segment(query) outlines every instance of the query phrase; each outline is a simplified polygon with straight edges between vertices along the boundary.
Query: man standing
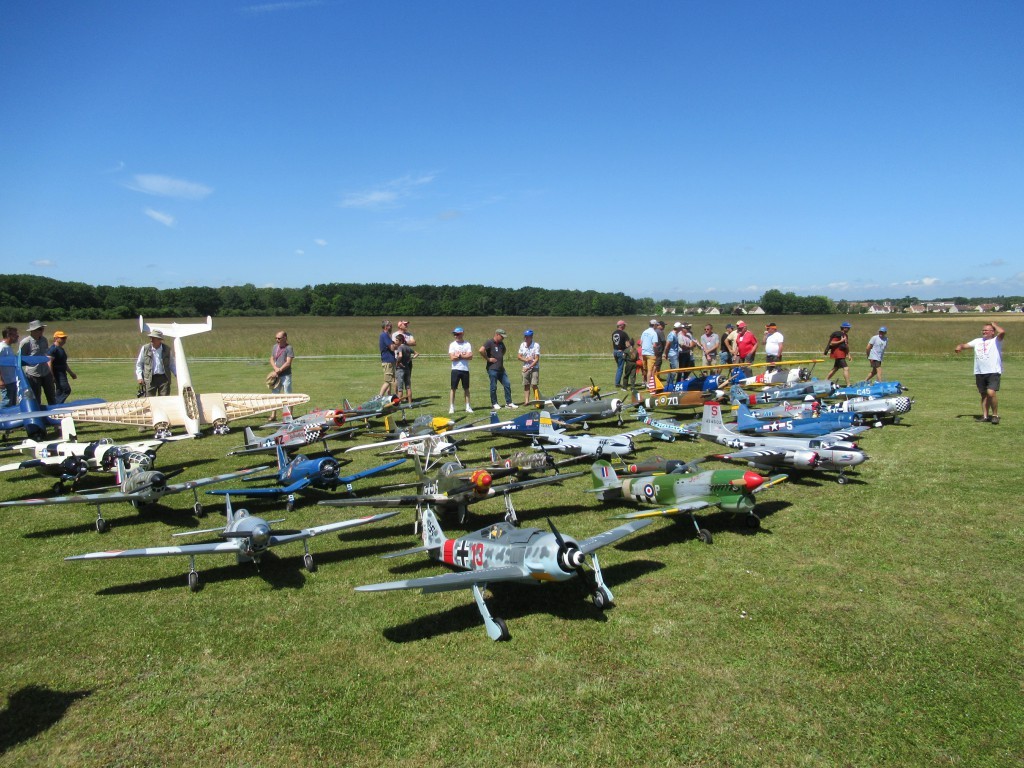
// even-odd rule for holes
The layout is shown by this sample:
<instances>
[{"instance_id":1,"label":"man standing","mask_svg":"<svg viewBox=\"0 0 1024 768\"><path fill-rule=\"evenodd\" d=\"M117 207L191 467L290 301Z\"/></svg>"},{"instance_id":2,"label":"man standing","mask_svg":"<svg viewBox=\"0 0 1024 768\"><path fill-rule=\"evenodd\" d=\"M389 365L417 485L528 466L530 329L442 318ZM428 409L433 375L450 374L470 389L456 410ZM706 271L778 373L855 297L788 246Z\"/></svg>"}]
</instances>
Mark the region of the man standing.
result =
<instances>
[{"instance_id":1,"label":"man standing","mask_svg":"<svg viewBox=\"0 0 1024 768\"><path fill-rule=\"evenodd\" d=\"M684 368L694 367L696 363L695 356L695 350L700 348L700 343L692 336L692 325L684 322L682 331L678 332L677 336L679 347L679 367ZM693 374L689 372L682 374L680 379L684 380Z\"/></svg>"},{"instance_id":2,"label":"man standing","mask_svg":"<svg viewBox=\"0 0 1024 768\"><path fill-rule=\"evenodd\" d=\"M848 333L852 326L849 322L843 322L839 330L832 333L824 351L834 362L833 368L826 377L830 380L839 370L843 372L846 387L850 386L850 378L848 358L849 352Z\"/></svg>"},{"instance_id":3,"label":"man standing","mask_svg":"<svg viewBox=\"0 0 1024 768\"><path fill-rule=\"evenodd\" d=\"M737 328L737 332L735 344L736 355L738 359L734 362L741 363L750 363L754 362L757 347L759 343L756 335L748 330L745 321L741 320L736 323ZM749 369L746 375L749 375Z\"/></svg>"},{"instance_id":4,"label":"man standing","mask_svg":"<svg viewBox=\"0 0 1024 768\"><path fill-rule=\"evenodd\" d=\"M524 406L528 406L530 399L535 395L539 400L539 370L540 344L534 341L534 332L528 328L524 333L524 338L519 348L517 357L523 364L522 370L524 394Z\"/></svg>"},{"instance_id":5,"label":"man standing","mask_svg":"<svg viewBox=\"0 0 1024 768\"><path fill-rule=\"evenodd\" d=\"M289 342L287 332L280 330L275 335L275 341L270 354L270 363L277 377L277 385L271 388L272 394L292 394L292 366L295 352ZM268 416L268 421L276 421L276 410ZM287 415L287 408L284 413Z\"/></svg>"},{"instance_id":6,"label":"man standing","mask_svg":"<svg viewBox=\"0 0 1024 768\"><path fill-rule=\"evenodd\" d=\"M399 320L397 324L397 329L396 336L399 333L404 336L404 342L408 347L416 347L416 341L414 336L408 328L409 324L409 320Z\"/></svg>"},{"instance_id":7,"label":"man standing","mask_svg":"<svg viewBox=\"0 0 1024 768\"><path fill-rule=\"evenodd\" d=\"M518 407L512 402L510 381L504 366L504 356L507 350L504 342L505 330L500 328L495 330L493 337L479 348L479 352L487 362L487 371L489 376L491 408L498 411L501 407L497 399L497 385L500 380L503 387L506 407L511 408Z\"/></svg>"},{"instance_id":8,"label":"man standing","mask_svg":"<svg viewBox=\"0 0 1024 768\"><path fill-rule=\"evenodd\" d=\"M887 334L887 327L883 326L879 330L877 334L869 339L866 349L867 355L871 369L865 381L869 381L876 376L878 382L882 381L882 361L888 341Z\"/></svg>"},{"instance_id":9,"label":"man standing","mask_svg":"<svg viewBox=\"0 0 1024 768\"><path fill-rule=\"evenodd\" d=\"M720 337L714 332L712 323L707 323L704 328L704 332L699 340L703 356L703 363L709 365L715 365L718 361L718 353L720 349ZM723 357L726 353L723 350ZM729 362L723 359L722 362Z\"/></svg>"},{"instance_id":10,"label":"man standing","mask_svg":"<svg viewBox=\"0 0 1024 768\"><path fill-rule=\"evenodd\" d=\"M49 361L48 362L22 366L25 376L37 402L41 402L41 392L45 393L47 404L56 406L57 400L55 384ZM27 329L29 335L21 340L19 347L22 356L37 356L46 357L50 346L42 331L46 327L40 320L32 320Z\"/></svg>"},{"instance_id":11,"label":"man standing","mask_svg":"<svg viewBox=\"0 0 1024 768\"><path fill-rule=\"evenodd\" d=\"M738 333L736 328L730 322L725 325L724 335L722 339L721 352L721 362L726 364L739 362L735 344Z\"/></svg>"},{"instance_id":12,"label":"man standing","mask_svg":"<svg viewBox=\"0 0 1024 768\"><path fill-rule=\"evenodd\" d=\"M616 328L611 337L612 342L613 354L616 361L615 388L619 388L621 385L625 359L624 358L625 349L630 338L626 330L626 323L623 319L616 322Z\"/></svg>"},{"instance_id":13,"label":"man standing","mask_svg":"<svg viewBox=\"0 0 1024 768\"><path fill-rule=\"evenodd\" d=\"M142 346L138 355L135 368L137 382L142 388L146 397L159 396L165 396L170 394L170 375L176 375L175 365L171 355L170 348L163 343L164 333L158 329L149 332L150 343Z\"/></svg>"},{"instance_id":14,"label":"man standing","mask_svg":"<svg viewBox=\"0 0 1024 768\"><path fill-rule=\"evenodd\" d=\"M460 326L453 329L454 340L449 344L448 353L451 363L451 381L449 414L454 414L454 402L456 390L461 383L465 399L465 413L473 413L470 403L470 395L469 386L470 382L469 363L473 356L472 346L464 338L464 329Z\"/></svg>"},{"instance_id":15,"label":"man standing","mask_svg":"<svg viewBox=\"0 0 1024 768\"><path fill-rule=\"evenodd\" d=\"M18 385L17 374L15 368L16 360L12 366L0 366L0 383L2 383L2 390L0 390L0 407L5 407L17 405L18 399ZM2 342L0 342L0 356L7 356L16 357L17 353L15 349L19 338L19 332L14 326L8 326L2 330Z\"/></svg>"},{"instance_id":16,"label":"man standing","mask_svg":"<svg viewBox=\"0 0 1024 768\"><path fill-rule=\"evenodd\" d=\"M781 362L784 339L783 333L779 332L776 323L772 322L767 324L764 348L767 363L771 364ZM776 371L776 366L770 364L766 371L771 372Z\"/></svg>"},{"instance_id":17,"label":"man standing","mask_svg":"<svg viewBox=\"0 0 1024 768\"><path fill-rule=\"evenodd\" d=\"M383 374L383 380L378 397L387 394L394 395L396 391L395 368L396 360L394 352L397 346L392 336L392 324L388 319L381 322L382 331L379 336L379 348Z\"/></svg>"},{"instance_id":18,"label":"man standing","mask_svg":"<svg viewBox=\"0 0 1024 768\"><path fill-rule=\"evenodd\" d=\"M999 425L998 404L997 394L999 390L1002 370L1001 359L1002 342L1005 336L1005 330L993 322L984 324L981 337L956 346L954 351L958 354L965 348L974 348L974 368L976 384L981 400L981 416L977 419Z\"/></svg>"},{"instance_id":19,"label":"man standing","mask_svg":"<svg viewBox=\"0 0 1024 768\"><path fill-rule=\"evenodd\" d=\"M53 334L53 343L47 353L51 360L51 369L55 383L55 389L58 405L65 402L72 392L68 378L76 380L77 376L68 365L68 357L64 348L67 338L67 334L59 330Z\"/></svg>"},{"instance_id":20,"label":"man standing","mask_svg":"<svg viewBox=\"0 0 1024 768\"><path fill-rule=\"evenodd\" d=\"M643 364L643 369L644 385L653 390L654 388L654 375L656 368L656 364L655 351L658 338L656 327L657 320L652 319L648 328L644 330L640 337L640 353Z\"/></svg>"}]
</instances>

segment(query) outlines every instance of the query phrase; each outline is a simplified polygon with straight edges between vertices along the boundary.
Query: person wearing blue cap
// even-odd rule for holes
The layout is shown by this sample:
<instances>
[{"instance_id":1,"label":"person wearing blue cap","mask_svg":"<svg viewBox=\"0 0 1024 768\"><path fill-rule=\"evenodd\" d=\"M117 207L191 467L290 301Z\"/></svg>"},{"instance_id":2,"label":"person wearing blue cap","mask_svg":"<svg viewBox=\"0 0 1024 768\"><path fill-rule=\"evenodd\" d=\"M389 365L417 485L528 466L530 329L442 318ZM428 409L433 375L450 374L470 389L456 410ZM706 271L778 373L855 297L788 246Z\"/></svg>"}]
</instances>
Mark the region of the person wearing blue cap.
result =
<instances>
[{"instance_id":1,"label":"person wearing blue cap","mask_svg":"<svg viewBox=\"0 0 1024 768\"><path fill-rule=\"evenodd\" d=\"M877 381L882 381L882 360L888 342L887 331L887 327L881 326L876 335L872 336L867 345L866 350L871 370L865 381L870 381L873 377L877 377Z\"/></svg>"},{"instance_id":2,"label":"person wearing blue cap","mask_svg":"<svg viewBox=\"0 0 1024 768\"><path fill-rule=\"evenodd\" d=\"M839 330L832 332L824 351L834 362L833 368L826 377L831 380L834 375L841 370L845 379L845 386L850 386L850 378L848 358L849 354L848 332L851 328L851 323L843 321Z\"/></svg>"},{"instance_id":3,"label":"person wearing blue cap","mask_svg":"<svg viewBox=\"0 0 1024 768\"><path fill-rule=\"evenodd\" d=\"M532 396L540 400L539 385L539 366L540 348L539 343L535 342L533 330L527 329L523 335L523 341L519 347L517 357L524 364L522 369L524 393L524 406L528 406Z\"/></svg>"},{"instance_id":4,"label":"person wearing blue cap","mask_svg":"<svg viewBox=\"0 0 1024 768\"><path fill-rule=\"evenodd\" d=\"M470 394L469 387L470 381L469 362L473 357L473 350L471 344L464 339L464 329L460 326L455 328L452 332L454 339L449 346L448 352L451 363L451 381L449 414L454 414L454 406L456 389L461 384L465 398L465 413L474 413L470 403Z\"/></svg>"}]
</instances>

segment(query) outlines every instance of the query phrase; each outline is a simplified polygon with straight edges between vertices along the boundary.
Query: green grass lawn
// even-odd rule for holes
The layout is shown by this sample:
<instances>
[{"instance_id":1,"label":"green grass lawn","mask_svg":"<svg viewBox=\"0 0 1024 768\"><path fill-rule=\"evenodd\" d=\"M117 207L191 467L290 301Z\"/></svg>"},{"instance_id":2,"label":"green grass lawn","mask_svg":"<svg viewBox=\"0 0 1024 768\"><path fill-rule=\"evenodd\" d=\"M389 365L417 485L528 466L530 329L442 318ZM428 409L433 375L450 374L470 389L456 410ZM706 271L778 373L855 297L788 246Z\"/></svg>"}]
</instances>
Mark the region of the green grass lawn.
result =
<instances>
[{"instance_id":1,"label":"green grass lawn","mask_svg":"<svg viewBox=\"0 0 1024 768\"><path fill-rule=\"evenodd\" d=\"M575 581L538 588L498 585L489 606L509 623L511 643L489 642L470 593L354 593L356 585L444 572L423 556L383 561L380 554L414 546L411 510L379 525L311 540L317 573L302 570L302 544L275 549L258 570L221 555L196 560L205 587L195 595L186 589L187 558L66 563L62 557L100 549L172 544L170 533L222 523L221 499L206 495L209 517L193 519L190 494L167 497L165 505L140 513L127 505L104 508L113 530L97 535L94 510L79 505L2 510L4 587L0 600L0 765L250 765L778 766L1011 766L1024 762L1022 518L1022 386L1009 335L999 427L973 421L978 405L969 360L947 354L955 343L977 336L976 319L960 328L929 322L917 342L936 351L911 355L899 347L917 325L895 334L887 373L909 385L917 404L905 422L862 437L871 459L842 487L828 474L798 476L762 495L763 528L754 534L726 513L705 516L715 544L698 543L688 521L659 522L601 553L602 564L618 605L602 615ZM362 348L298 323L288 326L299 352L361 356L298 361L294 385L321 407L368 399L379 387L372 319L357 327ZM556 322L536 329L543 348L565 352L542 363L543 392L593 379L610 392L612 368L604 353L607 320ZM608 518L630 507L598 504L585 477L513 497L523 525L546 526L547 515L566 533L586 537L615 526ZM69 341L78 396L134 396L130 362L85 362L88 330ZM230 435L165 446L159 465L187 468L185 477L210 475L247 465L224 454L242 440L239 428ZM199 391L260 391L266 367L242 361L192 363ZM310 494L292 514L273 503L249 503L250 511L300 527L356 516L357 511L315 506L326 494ZM414 391L446 412L448 365L442 357L423 355L414 372ZM45 492L51 480L8 474L0 480L0 496L7 499ZM690 459L713 452L709 444L641 442L641 452ZM466 528L447 521L450 536L501 519L503 505L497 500L476 505ZM443 350L447 320L422 322L421 352ZM480 437L462 451L466 463L482 461L492 443L505 453L520 444ZM415 477L411 467L365 481L358 493ZM80 424L81 439L102 434L131 439L139 433ZM806 326L807 350L836 320L824 318ZM474 405L486 406L486 378L474 363ZM252 333L270 340L279 320L263 319ZM382 460L360 451L347 471ZM270 347L249 340L260 362ZM130 328L130 355L140 339Z\"/></svg>"}]
</instances>

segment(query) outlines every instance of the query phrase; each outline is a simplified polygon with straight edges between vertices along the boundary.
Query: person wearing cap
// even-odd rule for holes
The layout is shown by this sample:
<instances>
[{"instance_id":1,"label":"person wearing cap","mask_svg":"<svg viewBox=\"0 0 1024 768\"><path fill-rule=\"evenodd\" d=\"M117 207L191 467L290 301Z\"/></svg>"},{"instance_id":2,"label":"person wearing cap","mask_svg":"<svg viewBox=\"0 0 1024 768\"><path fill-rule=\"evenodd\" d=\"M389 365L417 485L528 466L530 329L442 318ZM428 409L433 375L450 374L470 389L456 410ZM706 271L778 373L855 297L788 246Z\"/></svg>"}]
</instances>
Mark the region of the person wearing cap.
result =
<instances>
[{"instance_id":1,"label":"person wearing cap","mask_svg":"<svg viewBox=\"0 0 1024 768\"><path fill-rule=\"evenodd\" d=\"M626 321L622 320L618 320L614 331L611 338L612 343L613 355L616 362L615 385L616 389L621 386L625 360L625 351L627 346L627 342L631 340L626 330Z\"/></svg>"},{"instance_id":2,"label":"person wearing cap","mask_svg":"<svg viewBox=\"0 0 1024 768\"><path fill-rule=\"evenodd\" d=\"M756 334L749 330L744 320L737 321L737 332L735 344L737 358L736 362L741 363L750 363L754 362L759 342ZM747 369L747 376L750 375L749 369Z\"/></svg>"},{"instance_id":3,"label":"person wearing cap","mask_svg":"<svg viewBox=\"0 0 1024 768\"><path fill-rule=\"evenodd\" d=\"M998 392L1000 388L1002 367L1002 343L1005 336L1005 330L993 321L984 324L981 337L965 343L959 344L953 349L957 355L965 348L974 348L974 369L976 386L981 397L981 414L976 420L997 425L1001 422L998 413Z\"/></svg>"},{"instance_id":4,"label":"person wearing cap","mask_svg":"<svg viewBox=\"0 0 1024 768\"><path fill-rule=\"evenodd\" d=\"M851 328L851 323L843 321L839 330L832 332L824 351L834 362L833 367L827 376L830 381L837 372L842 371L845 381L845 386L850 386L850 376L848 359L849 349L848 333Z\"/></svg>"},{"instance_id":5,"label":"person wearing cap","mask_svg":"<svg viewBox=\"0 0 1024 768\"><path fill-rule=\"evenodd\" d=\"M680 364L679 359L680 354L679 339L683 329L683 324L677 320L673 326L672 330L667 333L666 340L665 355L668 361L668 369L670 370L678 368ZM668 373L665 383L665 388L670 389L673 387L677 377L677 373Z\"/></svg>"},{"instance_id":6,"label":"person wearing cap","mask_svg":"<svg viewBox=\"0 0 1024 768\"><path fill-rule=\"evenodd\" d=\"M411 377L414 359L419 354L408 344L408 340L404 333L399 332L394 335L396 364L397 392L399 402L406 401L411 406L412 402Z\"/></svg>"},{"instance_id":7,"label":"person wearing cap","mask_svg":"<svg viewBox=\"0 0 1024 768\"><path fill-rule=\"evenodd\" d=\"M0 366L0 382L3 386L0 390L0 407L16 406L18 402L18 384L17 375L14 366ZM19 338L19 330L13 326L9 326L2 329L2 341L0 341L0 356L9 356L16 357L17 353L15 349Z\"/></svg>"},{"instance_id":8,"label":"person wearing cap","mask_svg":"<svg viewBox=\"0 0 1024 768\"><path fill-rule=\"evenodd\" d=\"M534 331L528 328L523 335L523 341L519 347L517 357L523 364L522 370L524 394L524 406L528 406L532 396L540 399L539 386L539 369L540 345L534 339Z\"/></svg>"},{"instance_id":9,"label":"person wearing cap","mask_svg":"<svg viewBox=\"0 0 1024 768\"><path fill-rule=\"evenodd\" d=\"M504 341L506 334L505 329L497 328L492 338L479 348L479 354L486 360L489 379L489 387L492 410L499 410L501 406L497 399L497 385L499 380L503 386L506 408L516 408L511 396L511 385L504 364L504 357L507 351Z\"/></svg>"},{"instance_id":10,"label":"person wearing cap","mask_svg":"<svg viewBox=\"0 0 1024 768\"><path fill-rule=\"evenodd\" d=\"M883 326L879 328L878 333L870 338L867 344L866 351L871 370L865 380L866 382L876 377L878 381L882 381L882 361L888 341L887 332L887 327Z\"/></svg>"},{"instance_id":11,"label":"person wearing cap","mask_svg":"<svg viewBox=\"0 0 1024 768\"><path fill-rule=\"evenodd\" d=\"M461 385L464 392L466 413L474 413L470 403L470 383L469 362L473 357L472 345L464 339L464 329L460 326L455 328L452 332L454 339L450 344L448 350L448 355L451 361L451 381L449 414L454 414L455 395L457 388Z\"/></svg>"},{"instance_id":12,"label":"person wearing cap","mask_svg":"<svg viewBox=\"0 0 1024 768\"><path fill-rule=\"evenodd\" d=\"M771 322L766 325L764 347L766 362L773 364L781 362L784 340L783 334L779 331L776 323ZM769 365L766 370L771 373L776 370L776 365Z\"/></svg>"},{"instance_id":13,"label":"person wearing cap","mask_svg":"<svg viewBox=\"0 0 1024 768\"><path fill-rule=\"evenodd\" d=\"M726 364L738 362L738 357L735 346L736 338L738 333L736 327L731 323L726 323L721 345L721 363Z\"/></svg>"},{"instance_id":14,"label":"person wearing cap","mask_svg":"<svg viewBox=\"0 0 1024 768\"><path fill-rule=\"evenodd\" d=\"M136 378L144 395L148 397L157 396L165 396L170 394L170 375L176 375L175 365L170 349L164 342L164 336L160 330L154 330L149 333L149 343L142 346L138 355L135 368Z\"/></svg>"},{"instance_id":15,"label":"person wearing cap","mask_svg":"<svg viewBox=\"0 0 1024 768\"><path fill-rule=\"evenodd\" d=\"M53 335L53 343L48 350L47 354L51 361L50 365L54 380L58 405L66 402L72 391L67 377L76 380L77 376L68 365L68 356L64 347L68 338L66 333L58 329Z\"/></svg>"},{"instance_id":16,"label":"person wearing cap","mask_svg":"<svg viewBox=\"0 0 1024 768\"><path fill-rule=\"evenodd\" d=\"M23 366L23 372L37 402L41 402L41 393L45 393L47 404L52 405L58 404L55 383L49 361L46 362ZM22 356L34 356L47 357L49 342L43 334L43 329L47 326L38 320L33 320L27 327L27 336L21 339L19 347Z\"/></svg>"},{"instance_id":17,"label":"person wearing cap","mask_svg":"<svg viewBox=\"0 0 1024 768\"><path fill-rule=\"evenodd\" d=\"M381 332L379 336L379 349L383 375L383 381L378 396L394 395L396 390L395 365L396 361L394 352L397 346L392 336L392 324L390 320L382 320L381 325Z\"/></svg>"},{"instance_id":18,"label":"person wearing cap","mask_svg":"<svg viewBox=\"0 0 1024 768\"><path fill-rule=\"evenodd\" d=\"M677 338L679 346L679 367L684 368L691 368L695 366L696 362L694 354L695 350L700 349L700 342L692 335L692 325L689 323L683 323L682 331L677 332ZM680 375L680 380L686 380L692 373L686 372Z\"/></svg>"},{"instance_id":19,"label":"person wearing cap","mask_svg":"<svg viewBox=\"0 0 1024 768\"><path fill-rule=\"evenodd\" d=\"M416 342L415 337L409 329L409 320L399 320L397 323L397 330L395 334L395 338L399 333L404 336L405 344L410 347L416 347Z\"/></svg>"}]
</instances>

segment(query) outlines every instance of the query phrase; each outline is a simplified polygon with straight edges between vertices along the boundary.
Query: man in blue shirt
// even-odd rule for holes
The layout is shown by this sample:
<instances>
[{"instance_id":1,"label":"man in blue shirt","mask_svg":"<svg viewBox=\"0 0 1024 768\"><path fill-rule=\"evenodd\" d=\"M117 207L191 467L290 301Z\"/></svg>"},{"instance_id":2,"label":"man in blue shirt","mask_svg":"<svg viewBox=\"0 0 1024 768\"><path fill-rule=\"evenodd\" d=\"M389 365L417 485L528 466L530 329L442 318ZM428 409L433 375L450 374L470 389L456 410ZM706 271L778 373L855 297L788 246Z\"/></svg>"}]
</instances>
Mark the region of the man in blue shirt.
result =
<instances>
[{"instance_id":1,"label":"man in blue shirt","mask_svg":"<svg viewBox=\"0 0 1024 768\"><path fill-rule=\"evenodd\" d=\"M396 362L395 353L396 345L392 337L392 324L388 319L381 322L382 331L379 336L379 348L383 374L383 382L378 396L387 394L394 395L396 391L396 383L395 372Z\"/></svg>"}]
</instances>

